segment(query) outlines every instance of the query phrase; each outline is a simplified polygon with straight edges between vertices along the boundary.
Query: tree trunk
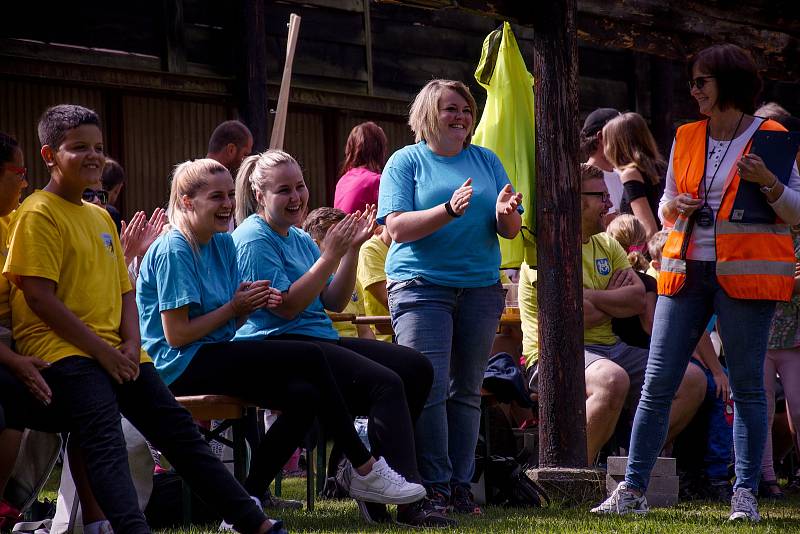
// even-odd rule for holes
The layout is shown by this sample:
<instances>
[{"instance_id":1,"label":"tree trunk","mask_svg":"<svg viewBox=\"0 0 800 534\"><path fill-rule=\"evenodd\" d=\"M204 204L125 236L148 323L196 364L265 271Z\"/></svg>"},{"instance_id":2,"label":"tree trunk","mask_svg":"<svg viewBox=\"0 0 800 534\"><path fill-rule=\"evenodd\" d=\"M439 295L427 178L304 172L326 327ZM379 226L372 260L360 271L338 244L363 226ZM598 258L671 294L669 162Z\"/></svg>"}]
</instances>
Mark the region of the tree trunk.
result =
<instances>
[{"instance_id":1,"label":"tree trunk","mask_svg":"<svg viewBox=\"0 0 800 534\"><path fill-rule=\"evenodd\" d=\"M576 0L567 0L563 2L544 2L538 5L534 23L534 57L537 183L537 229L539 328L539 367L540 467L586 467L586 453L582 294L580 202L578 152L577 39L575 25Z\"/></svg>"}]
</instances>

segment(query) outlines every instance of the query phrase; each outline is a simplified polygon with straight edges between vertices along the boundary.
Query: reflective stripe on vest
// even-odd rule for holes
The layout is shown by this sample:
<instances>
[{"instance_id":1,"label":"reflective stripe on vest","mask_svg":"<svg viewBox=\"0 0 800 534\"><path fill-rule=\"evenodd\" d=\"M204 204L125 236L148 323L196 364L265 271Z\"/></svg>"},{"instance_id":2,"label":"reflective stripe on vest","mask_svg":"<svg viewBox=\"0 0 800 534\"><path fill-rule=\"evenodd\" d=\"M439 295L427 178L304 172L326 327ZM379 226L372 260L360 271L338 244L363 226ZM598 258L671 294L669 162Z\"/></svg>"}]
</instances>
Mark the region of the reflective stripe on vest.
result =
<instances>
[{"instance_id":1,"label":"reflective stripe on vest","mask_svg":"<svg viewBox=\"0 0 800 534\"><path fill-rule=\"evenodd\" d=\"M721 202L715 222L716 274L721 287L732 298L776 300L788 301L791 297L794 281L795 257L789 226L776 217L775 224L751 224L730 222L730 215L740 181L735 164L725 180ZM677 132L673 154L673 172L678 193L689 193L698 198L705 161L705 142L707 122L703 121L681 126ZM674 295L683 287L686 275L686 259L690 229L690 219L680 214L663 250L658 288L661 295ZM759 129L784 131L783 127L773 121L767 120L760 125ZM751 144L749 141L743 152L748 153Z\"/></svg>"}]
</instances>

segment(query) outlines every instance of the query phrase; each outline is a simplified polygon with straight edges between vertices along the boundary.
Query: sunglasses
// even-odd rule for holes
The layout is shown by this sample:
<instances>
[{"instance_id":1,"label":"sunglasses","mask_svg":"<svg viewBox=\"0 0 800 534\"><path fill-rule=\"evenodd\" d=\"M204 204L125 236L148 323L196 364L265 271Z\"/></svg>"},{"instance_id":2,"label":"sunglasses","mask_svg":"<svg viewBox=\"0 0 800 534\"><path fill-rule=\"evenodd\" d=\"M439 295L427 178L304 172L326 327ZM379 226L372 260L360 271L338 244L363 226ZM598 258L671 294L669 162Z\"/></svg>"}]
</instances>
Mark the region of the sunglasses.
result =
<instances>
[{"instance_id":1,"label":"sunglasses","mask_svg":"<svg viewBox=\"0 0 800 534\"><path fill-rule=\"evenodd\" d=\"M609 193L605 192L595 192L591 191L593 192L581 192L581 195L590 196L600 197L603 201L607 201L611 198Z\"/></svg>"},{"instance_id":2,"label":"sunglasses","mask_svg":"<svg viewBox=\"0 0 800 534\"><path fill-rule=\"evenodd\" d=\"M688 81L688 85L690 92L696 86L698 90L702 90L708 81L708 80L715 79L715 76L700 76Z\"/></svg>"},{"instance_id":3,"label":"sunglasses","mask_svg":"<svg viewBox=\"0 0 800 534\"><path fill-rule=\"evenodd\" d=\"M82 195L82 199L87 202L92 202L96 198L104 205L108 203L108 192L104 190L95 190L88 188L83 191Z\"/></svg>"},{"instance_id":4,"label":"sunglasses","mask_svg":"<svg viewBox=\"0 0 800 534\"><path fill-rule=\"evenodd\" d=\"M10 171L16 174L21 179L26 179L27 175L27 168L23 167L19 167L9 164L5 164L5 168Z\"/></svg>"}]
</instances>

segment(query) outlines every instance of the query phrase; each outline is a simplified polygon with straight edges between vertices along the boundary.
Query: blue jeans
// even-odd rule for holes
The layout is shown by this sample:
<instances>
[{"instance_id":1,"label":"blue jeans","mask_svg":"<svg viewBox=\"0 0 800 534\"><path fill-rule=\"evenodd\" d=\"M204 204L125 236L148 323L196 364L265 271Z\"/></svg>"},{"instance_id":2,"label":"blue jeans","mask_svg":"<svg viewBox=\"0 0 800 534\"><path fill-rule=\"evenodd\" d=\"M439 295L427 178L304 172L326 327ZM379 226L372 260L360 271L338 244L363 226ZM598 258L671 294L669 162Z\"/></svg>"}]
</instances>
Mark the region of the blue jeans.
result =
<instances>
[{"instance_id":1,"label":"blue jeans","mask_svg":"<svg viewBox=\"0 0 800 534\"><path fill-rule=\"evenodd\" d=\"M504 306L504 294L500 283L480 288L454 288L437 285L418 277L410 280L388 283L389 307L398 344L415 349L425 355L433 365L433 383L429 396L415 427L417 458L420 473L426 488L449 496L451 485L469 486L475 469L474 459L480 423L480 390L500 316Z\"/></svg>"},{"instance_id":2,"label":"blue jeans","mask_svg":"<svg viewBox=\"0 0 800 534\"><path fill-rule=\"evenodd\" d=\"M767 428L766 402L763 383L763 368L770 326L775 306L775 301L733 299L727 295L716 280L715 262L689 261L684 287L673 297L659 296L656 307L649 359L641 399L635 415L625 479L630 486L642 490L647 488L651 471L667 435L671 402L681 381L691 355L713 312L718 314L718 328L725 351L733 400L735 404L733 433L736 462L736 488L743 487L756 491Z\"/></svg>"}]
</instances>

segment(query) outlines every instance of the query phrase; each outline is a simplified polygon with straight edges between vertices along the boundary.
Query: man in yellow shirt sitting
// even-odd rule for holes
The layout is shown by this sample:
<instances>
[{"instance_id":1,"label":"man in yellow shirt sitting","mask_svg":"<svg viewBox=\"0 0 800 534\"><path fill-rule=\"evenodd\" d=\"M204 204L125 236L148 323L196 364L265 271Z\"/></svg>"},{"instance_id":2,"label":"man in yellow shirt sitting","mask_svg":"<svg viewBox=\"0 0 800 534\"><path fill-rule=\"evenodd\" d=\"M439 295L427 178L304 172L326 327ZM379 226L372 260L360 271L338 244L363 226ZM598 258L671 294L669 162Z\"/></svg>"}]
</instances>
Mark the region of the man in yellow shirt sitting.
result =
<instances>
[{"instance_id":1,"label":"man in yellow shirt sitting","mask_svg":"<svg viewBox=\"0 0 800 534\"><path fill-rule=\"evenodd\" d=\"M623 343L612 333L611 320L615 317L627 317L640 314L644 307L645 292L642 283L633 271L621 246L610 236L603 231L602 221L612 204L600 169L587 164L581 164L582 243L583 297L587 434L587 456L592 463L603 445L612 436L623 409L632 415L639 401L648 355L646 350ZM536 272L528 264L523 264L520 277L519 298L523 337L523 353L528 361L528 373L532 389L536 392L538 349L538 306L536 300ZM693 375L684 379L674 401L670 419L670 438L680 432L702 401L705 387Z\"/></svg>"}]
</instances>

